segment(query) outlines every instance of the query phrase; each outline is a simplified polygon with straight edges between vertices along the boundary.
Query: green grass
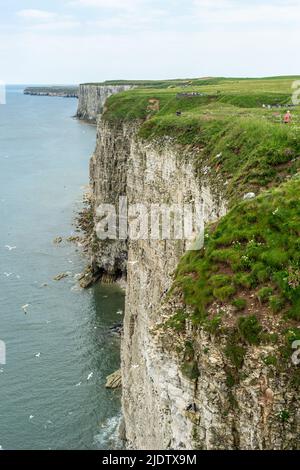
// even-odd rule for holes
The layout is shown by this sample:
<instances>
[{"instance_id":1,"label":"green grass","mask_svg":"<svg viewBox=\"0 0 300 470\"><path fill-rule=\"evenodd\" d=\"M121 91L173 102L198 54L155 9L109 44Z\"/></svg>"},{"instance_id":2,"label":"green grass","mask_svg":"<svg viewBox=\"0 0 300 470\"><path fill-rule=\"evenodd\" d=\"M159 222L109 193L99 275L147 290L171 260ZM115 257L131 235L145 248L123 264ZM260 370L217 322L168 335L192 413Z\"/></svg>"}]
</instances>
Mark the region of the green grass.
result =
<instances>
[{"instance_id":1,"label":"green grass","mask_svg":"<svg viewBox=\"0 0 300 470\"><path fill-rule=\"evenodd\" d=\"M278 363L278 361L276 357L271 355L268 356L264 358L264 363L269 366L273 366L276 367Z\"/></svg>"},{"instance_id":2,"label":"green grass","mask_svg":"<svg viewBox=\"0 0 300 470\"><path fill-rule=\"evenodd\" d=\"M246 352L245 346L241 344L241 339L238 330L233 329L232 331L228 333L227 339L227 343L224 351L225 355L229 360L233 368L231 375L236 376L243 365Z\"/></svg>"},{"instance_id":3,"label":"green grass","mask_svg":"<svg viewBox=\"0 0 300 470\"><path fill-rule=\"evenodd\" d=\"M233 202L247 192L257 192L269 185L279 184L287 175L296 173L300 166L300 127L285 126L256 116L228 114L223 116L219 114L225 110L221 107L211 114L207 112L196 120L194 118L178 119L174 125L173 119L167 118L162 119L155 131L156 137L171 134L170 129L175 129L176 139L179 144L196 146L201 148L201 152L194 151L194 161L199 177L203 179L203 168L210 168L209 176L212 182L220 181L218 190L223 192L226 199ZM153 124L151 118L145 125L149 129ZM224 187L224 181L228 181L228 185ZM145 128L142 127L141 132L145 133Z\"/></svg>"},{"instance_id":4,"label":"green grass","mask_svg":"<svg viewBox=\"0 0 300 470\"><path fill-rule=\"evenodd\" d=\"M249 344L255 345L259 344L260 340L260 336L262 331L262 328L256 316L252 315L250 316L244 317L240 317L238 320L238 328L243 339Z\"/></svg>"},{"instance_id":5,"label":"green grass","mask_svg":"<svg viewBox=\"0 0 300 470\"><path fill-rule=\"evenodd\" d=\"M141 87L146 88L146 87L157 88L170 88L178 86L184 86L184 87L198 84L203 85L211 82L211 80L207 81L208 80L186 79L182 79L160 80L108 80L103 82L93 83L86 83L82 85L97 86L108 86L129 85L137 87ZM213 79L211 83L217 83L220 79Z\"/></svg>"},{"instance_id":6,"label":"green grass","mask_svg":"<svg viewBox=\"0 0 300 470\"><path fill-rule=\"evenodd\" d=\"M238 311L244 311L246 309L247 305L247 303L245 299L239 298L237 298L233 300L232 304L236 309Z\"/></svg>"},{"instance_id":7,"label":"green grass","mask_svg":"<svg viewBox=\"0 0 300 470\"><path fill-rule=\"evenodd\" d=\"M269 287L263 287L258 291L257 296L261 304L265 303L269 301L272 295L273 291L273 289Z\"/></svg>"},{"instance_id":8,"label":"green grass","mask_svg":"<svg viewBox=\"0 0 300 470\"><path fill-rule=\"evenodd\" d=\"M262 104L291 104L293 78L247 79L226 79L218 78L200 81L194 80L189 87L178 86L178 81L173 81L174 88L141 87L109 97L103 119L114 122L133 121L140 123L139 138L146 140L162 139L167 136L173 138L174 142L190 149L191 156L199 177L203 179L203 168L209 168L209 173L205 177L210 180L211 186L217 191L223 194L232 206L245 192L259 192L266 187L280 184L288 175L295 174L300 167L300 108L293 108L292 113L294 119L292 125L286 126L281 122L285 107L279 110L262 108ZM160 111L153 111L149 105L150 99L157 99L160 103ZM177 94L199 92L205 96L185 97L178 98ZM177 110L181 112L181 116L176 115Z\"/></svg>"},{"instance_id":9,"label":"green grass","mask_svg":"<svg viewBox=\"0 0 300 470\"><path fill-rule=\"evenodd\" d=\"M299 273L300 263L300 206L299 202L300 186L300 177L295 177L289 181L272 190L266 191L254 200L241 202L233 207L217 224L207 232L204 250L188 252L181 261L177 271L175 285L183 291L185 303L194 308L196 318L205 316L210 305L215 301L227 303L234 297L238 299L242 292L248 296L252 294L259 298L261 302L268 303L274 313L284 312L287 318L300 320L300 280L294 275Z\"/></svg>"}]
</instances>

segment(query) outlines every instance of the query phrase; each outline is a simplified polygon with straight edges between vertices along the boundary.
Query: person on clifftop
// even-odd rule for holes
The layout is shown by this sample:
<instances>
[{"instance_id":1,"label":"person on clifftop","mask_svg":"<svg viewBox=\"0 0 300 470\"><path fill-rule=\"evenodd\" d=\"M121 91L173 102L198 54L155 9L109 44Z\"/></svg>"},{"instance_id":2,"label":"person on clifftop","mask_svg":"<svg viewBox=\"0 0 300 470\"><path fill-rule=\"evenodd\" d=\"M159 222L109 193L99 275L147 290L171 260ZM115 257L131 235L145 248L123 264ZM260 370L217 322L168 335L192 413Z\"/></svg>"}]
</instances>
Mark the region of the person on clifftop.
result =
<instances>
[{"instance_id":1,"label":"person on clifftop","mask_svg":"<svg viewBox=\"0 0 300 470\"><path fill-rule=\"evenodd\" d=\"M292 121L292 116L290 111L286 111L288 112L284 115L284 124L290 124Z\"/></svg>"}]
</instances>

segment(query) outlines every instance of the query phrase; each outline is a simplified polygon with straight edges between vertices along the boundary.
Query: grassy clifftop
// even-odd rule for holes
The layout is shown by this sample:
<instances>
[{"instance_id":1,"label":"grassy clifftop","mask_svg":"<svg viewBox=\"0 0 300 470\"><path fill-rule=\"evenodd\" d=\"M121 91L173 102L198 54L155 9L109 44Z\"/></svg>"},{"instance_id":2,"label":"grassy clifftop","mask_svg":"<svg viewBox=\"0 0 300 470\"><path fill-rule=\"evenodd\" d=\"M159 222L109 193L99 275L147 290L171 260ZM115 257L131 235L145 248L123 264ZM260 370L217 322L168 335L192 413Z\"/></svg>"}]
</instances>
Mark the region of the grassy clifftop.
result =
<instances>
[{"instance_id":1,"label":"grassy clifftop","mask_svg":"<svg viewBox=\"0 0 300 470\"><path fill-rule=\"evenodd\" d=\"M194 323L208 326L213 332L222 322L220 312L228 307L236 318L240 335L244 335L249 343L254 344L262 334L264 322L269 321L269 329L281 331L289 327L293 334L288 338L300 337L297 327L300 320L300 181L299 177L300 159L300 107L290 107L294 121L288 125L283 124L283 116L292 101L292 84L297 77L274 77L263 79L207 79L186 84L174 84L159 88L140 87L110 98L103 118L110 121L137 120L141 121L140 138L146 140L159 140L170 136L175 143L190 150L200 178L204 168L211 181L222 181L222 195L228 201L230 210L218 223L208 229L203 250L186 254L181 261L176 276L175 287L182 295L184 304L190 308L178 313L169 323L176 327L184 325L188 310ZM257 198L243 202L243 194L252 190ZM280 318L274 327L274 319L279 313Z\"/></svg>"},{"instance_id":2,"label":"grassy clifftop","mask_svg":"<svg viewBox=\"0 0 300 470\"><path fill-rule=\"evenodd\" d=\"M178 144L192 149L200 176L203 168L208 168L212 181L219 179L226 182L226 187L223 186L224 197L233 205L245 192L254 191L255 193L283 182L287 176L297 173L300 163L300 107L292 107L293 123L287 126L283 124L282 119L288 105L292 103L292 85L296 77L275 78L266 79L213 79L197 80L188 85L165 88L147 88L141 87L109 98L106 111L103 118L110 121L141 120L140 137L146 140L159 139L169 135Z\"/></svg>"},{"instance_id":3,"label":"grassy clifftop","mask_svg":"<svg viewBox=\"0 0 300 470\"><path fill-rule=\"evenodd\" d=\"M184 117L199 117L205 110L205 106L211 103L228 104L238 108L251 108L260 107L264 104L288 104L291 100L292 84L298 77L288 77L284 78L252 79L228 79L216 78L197 80L181 80L153 82L116 81L103 83L103 85L114 84L131 84L137 87L128 92L109 98L106 119L118 119L153 118L153 123L159 123L161 119L165 117L174 118L174 111L181 111L189 114ZM149 107L149 99L156 99L160 101L159 110L152 111ZM203 96L185 96L193 93L205 95ZM213 106L212 113L221 107ZM178 94L182 95L178 100Z\"/></svg>"}]
</instances>

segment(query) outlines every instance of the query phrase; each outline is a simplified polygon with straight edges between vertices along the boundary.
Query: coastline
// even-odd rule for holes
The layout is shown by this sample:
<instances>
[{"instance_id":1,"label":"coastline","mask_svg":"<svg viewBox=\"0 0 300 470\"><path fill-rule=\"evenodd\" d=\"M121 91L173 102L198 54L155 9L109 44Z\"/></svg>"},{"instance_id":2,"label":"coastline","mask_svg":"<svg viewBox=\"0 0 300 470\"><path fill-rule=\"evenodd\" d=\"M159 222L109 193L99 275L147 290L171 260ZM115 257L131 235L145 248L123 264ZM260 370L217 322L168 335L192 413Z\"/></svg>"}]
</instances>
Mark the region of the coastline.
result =
<instances>
[{"instance_id":1,"label":"coastline","mask_svg":"<svg viewBox=\"0 0 300 470\"><path fill-rule=\"evenodd\" d=\"M46 87L40 87L36 86L32 87L28 87L23 90L24 95L37 96L57 97L68 98L79 98L79 88L75 86L71 87L59 86L50 87L52 86Z\"/></svg>"}]
</instances>

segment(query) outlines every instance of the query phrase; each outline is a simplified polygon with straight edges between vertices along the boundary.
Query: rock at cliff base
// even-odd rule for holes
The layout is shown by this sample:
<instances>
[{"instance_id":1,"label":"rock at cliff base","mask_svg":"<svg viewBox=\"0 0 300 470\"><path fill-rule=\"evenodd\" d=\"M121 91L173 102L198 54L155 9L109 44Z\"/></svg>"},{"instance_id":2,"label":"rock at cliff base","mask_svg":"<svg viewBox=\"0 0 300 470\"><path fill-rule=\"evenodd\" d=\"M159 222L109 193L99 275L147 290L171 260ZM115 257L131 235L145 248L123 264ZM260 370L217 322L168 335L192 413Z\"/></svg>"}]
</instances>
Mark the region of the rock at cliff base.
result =
<instances>
[{"instance_id":1,"label":"rock at cliff base","mask_svg":"<svg viewBox=\"0 0 300 470\"><path fill-rule=\"evenodd\" d=\"M58 274L58 275L54 277L54 281L59 281L67 277L68 277L68 273L62 273Z\"/></svg>"},{"instance_id":2,"label":"rock at cliff base","mask_svg":"<svg viewBox=\"0 0 300 470\"><path fill-rule=\"evenodd\" d=\"M122 384L121 369L120 369L115 372L107 377L106 386L106 388L111 389L116 389L121 388Z\"/></svg>"},{"instance_id":3,"label":"rock at cliff base","mask_svg":"<svg viewBox=\"0 0 300 470\"><path fill-rule=\"evenodd\" d=\"M68 241L66 242L74 243L78 243L83 239L78 235L76 236L72 235L74 236L69 236L66 240Z\"/></svg>"},{"instance_id":4,"label":"rock at cliff base","mask_svg":"<svg viewBox=\"0 0 300 470\"><path fill-rule=\"evenodd\" d=\"M95 273L92 268L91 266L88 266L84 272L79 278L78 276L79 283L81 288L86 289L90 287L98 281L100 277L100 273Z\"/></svg>"}]
</instances>

